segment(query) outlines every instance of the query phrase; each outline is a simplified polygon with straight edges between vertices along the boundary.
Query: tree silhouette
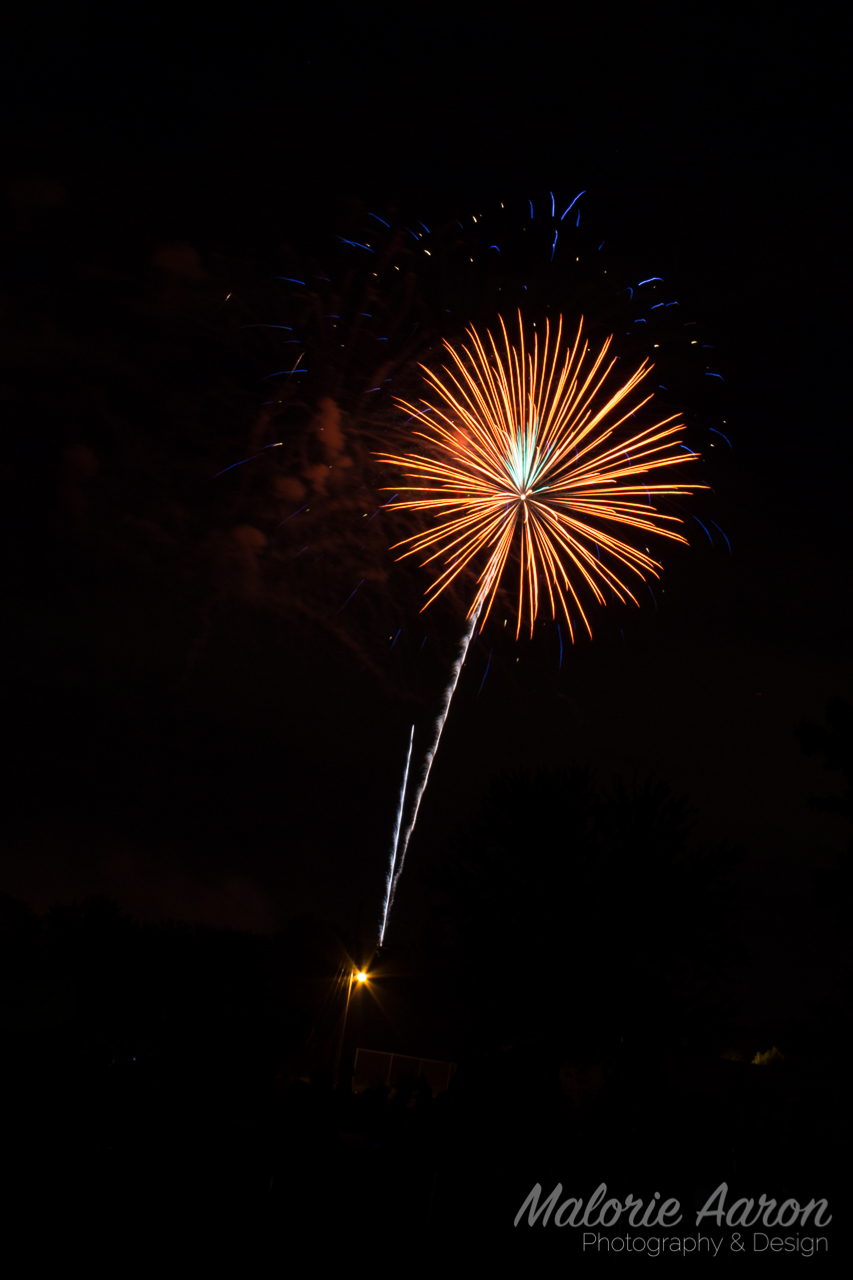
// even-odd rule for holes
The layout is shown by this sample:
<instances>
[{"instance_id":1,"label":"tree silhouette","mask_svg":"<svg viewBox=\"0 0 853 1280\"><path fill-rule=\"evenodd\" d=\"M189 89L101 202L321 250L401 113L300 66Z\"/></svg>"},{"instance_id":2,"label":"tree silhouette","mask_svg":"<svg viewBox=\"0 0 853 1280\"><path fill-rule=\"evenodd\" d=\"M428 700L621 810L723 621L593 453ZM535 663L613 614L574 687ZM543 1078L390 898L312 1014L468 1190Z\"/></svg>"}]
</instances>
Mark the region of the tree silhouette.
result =
<instances>
[{"instance_id":1,"label":"tree silhouette","mask_svg":"<svg viewBox=\"0 0 853 1280\"><path fill-rule=\"evenodd\" d=\"M683 1032L702 1009L708 1015L709 981L723 960L725 876L733 855L703 853L692 845L693 817L686 800L674 797L666 785L652 776L644 781L616 779L608 791L599 791L588 771L578 769L562 773L522 773L501 779L493 785L477 821L464 831L430 877L438 899L436 922L448 961L468 988L471 1015L487 1036L509 1039L538 1033L574 1039L658 1036Z\"/></svg>"},{"instance_id":2,"label":"tree silhouette","mask_svg":"<svg viewBox=\"0 0 853 1280\"><path fill-rule=\"evenodd\" d=\"M840 796L811 797L810 804L815 809L839 815L849 821L853 820L853 706L838 698L832 698L826 708L826 727L805 721L799 724L796 731L801 747L807 755L822 755L825 768L831 771L841 771L844 788ZM841 858L838 866L822 872L818 877L818 888L822 901L834 909L840 930L844 936L853 936L853 839Z\"/></svg>"}]
</instances>

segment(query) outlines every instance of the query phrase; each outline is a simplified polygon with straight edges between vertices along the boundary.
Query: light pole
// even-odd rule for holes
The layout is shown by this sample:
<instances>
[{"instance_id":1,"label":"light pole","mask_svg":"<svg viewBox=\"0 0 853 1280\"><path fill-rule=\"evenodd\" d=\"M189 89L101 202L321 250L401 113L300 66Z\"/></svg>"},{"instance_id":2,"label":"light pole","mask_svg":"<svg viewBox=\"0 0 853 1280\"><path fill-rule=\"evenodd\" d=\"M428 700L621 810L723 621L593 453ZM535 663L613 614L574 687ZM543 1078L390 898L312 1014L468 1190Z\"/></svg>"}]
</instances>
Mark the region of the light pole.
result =
<instances>
[{"instance_id":1,"label":"light pole","mask_svg":"<svg viewBox=\"0 0 853 1280\"><path fill-rule=\"evenodd\" d=\"M354 981L357 985L367 984L367 974L362 970L351 969L349 973L345 1008L341 1033L336 1057L335 1070L335 1080L336 1086L340 1081L340 1065L344 1043L347 1020L352 990Z\"/></svg>"}]
</instances>

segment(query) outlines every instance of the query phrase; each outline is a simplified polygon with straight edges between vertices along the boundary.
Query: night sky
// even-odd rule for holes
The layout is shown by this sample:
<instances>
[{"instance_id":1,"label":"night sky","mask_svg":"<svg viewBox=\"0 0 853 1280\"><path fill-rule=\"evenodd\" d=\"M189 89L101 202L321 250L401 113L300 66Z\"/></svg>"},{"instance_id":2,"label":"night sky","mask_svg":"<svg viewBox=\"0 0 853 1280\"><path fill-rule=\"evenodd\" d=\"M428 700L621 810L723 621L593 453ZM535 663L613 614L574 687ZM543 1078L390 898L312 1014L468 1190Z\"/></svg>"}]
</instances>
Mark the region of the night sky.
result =
<instances>
[{"instance_id":1,"label":"night sky","mask_svg":"<svg viewBox=\"0 0 853 1280\"><path fill-rule=\"evenodd\" d=\"M27 5L3 56L5 543L5 784L1 890L42 909L97 893L146 922L169 917L271 933L302 913L366 937L376 919L409 725L425 739L463 624L462 596L419 616L426 573L392 559L393 528L377 516L362 565L353 522L323 514L326 496L301 473L274 510L265 498L273 464L263 458L213 481L215 473L256 451L258 421L281 350L241 324L287 322L288 293L271 282L309 260L336 281L364 265L342 245L372 210L429 225L531 200L541 216L583 190L581 231L602 244L612 293L657 275L695 328L719 386L688 380L684 416L713 490L690 506L716 536L691 523L689 549L659 547L667 572L640 609L610 605L563 655L550 619L516 644L495 622L472 647L429 785L391 931L417 928L420 871L475 813L490 782L508 770L590 766L599 778L655 774L694 805L699 844L740 849L736 927L752 965L743 971L742 1007L756 1016L806 1015L834 986L841 946L815 884L850 840L842 820L809 807L810 796L837 794L841 781L800 750L798 722L822 720L830 698L850 699L849 431L844 372L841 81L832 32L759 17L564 9L513 17L476 5L393 19L367 10L152 17L148 10L93 21L66 7ZM315 504L307 553L296 566L298 519L274 536L304 490ZM378 470L365 468L370 513L383 501ZM465 322L451 274L448 325ZM555 282L555 303L568 313L573 297Z\"/></svg>"}]
</instances>

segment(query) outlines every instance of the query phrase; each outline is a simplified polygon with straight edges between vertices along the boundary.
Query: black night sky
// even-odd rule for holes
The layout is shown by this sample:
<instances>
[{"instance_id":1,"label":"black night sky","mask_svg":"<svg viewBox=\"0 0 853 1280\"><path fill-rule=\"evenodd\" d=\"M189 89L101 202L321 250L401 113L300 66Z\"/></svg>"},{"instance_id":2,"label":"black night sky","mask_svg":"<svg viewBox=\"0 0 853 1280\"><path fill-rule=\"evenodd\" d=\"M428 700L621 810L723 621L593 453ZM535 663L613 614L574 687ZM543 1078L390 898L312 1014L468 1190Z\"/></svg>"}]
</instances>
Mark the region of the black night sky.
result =
<instances>
[{"instance_id":1,"label":"black night sky","mask_svg":"<svg viewBox=\"0 0 853 1280\"><path fill-rule=\"evenodd\" d=\"M280 939L326 929L363 959L374 932L410 724L422 749L463 627L465 588L420 615L428 573L388 550L398 526L382 511L388 480L370 453L400 426L392 395L418 393L413 367L471 322L493 319L498 287L513 299L529 277L538 305L611 327L624 360L653 353L639 325L638 281L661 276L655 300L680 304L660 325L661 402L681 411L708 491L683 504L690 548L656 545L667 571L637 607L592 608L593 635L570 644L548 617L516 643L507 600L471 647L430 781L389 931L387 1012L369 1024L374 1047L463 1061L466 1012L423 992L447 858L464 846L497 791L586 768L600 791L657 778L693 809L693 849L730 861L726 915L731 962L713 990L726 1001L728 1037L757 1052L848 1007L849 965L837 879L850 838L849 821L809 801L842 794L843 776L802 747L800 723L824 724L831 699L850 702L849 449L843 273L841 72L832 31L769 17L564 6L509 14L477 4L394 17L368 8L172 14L127 11L96 20L63 5L22 7L3 55L3 368L6 607L4 813L0 892L43 919L51 907L105 897L142 927L170 920ZM375 287L391 341L375 399L364 381L380 367L344 314L369 277L361 243L372 213L377 238L403 227L457 228L467 247L403 263L409 294L393 293L392 265ZM560 864L560 805L516 831L519 863L538 862L543 898L584 892ZM536 956L537 916L493 920L495 964ZM296 394L274 381L302 324L313 362ZM553 263L536 237L583 190ZM494 215L507 242L499 267L481 268ZM337 415L339 448L315 443L322 413ZM339 303L344 343L328 327Z\"/></svg>"}]
</instances>

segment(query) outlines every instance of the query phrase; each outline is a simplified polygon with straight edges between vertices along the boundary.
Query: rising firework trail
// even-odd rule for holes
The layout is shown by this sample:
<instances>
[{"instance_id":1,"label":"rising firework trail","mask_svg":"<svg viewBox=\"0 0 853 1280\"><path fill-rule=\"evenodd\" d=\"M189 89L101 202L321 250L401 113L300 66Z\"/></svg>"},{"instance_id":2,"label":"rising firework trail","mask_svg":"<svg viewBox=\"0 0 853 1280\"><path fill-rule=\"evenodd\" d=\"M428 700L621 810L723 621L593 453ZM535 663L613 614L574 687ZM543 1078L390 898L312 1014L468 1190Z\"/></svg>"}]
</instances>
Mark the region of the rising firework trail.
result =
<instances>
[{"instance_id":1,"label":"rising firework trail","mask_svg":"<svg viewBox=\"0 0 853 1280\"><path fill-rule=\"evenodd\" d=\"M400 853L399 867L395 870L400 822L403 806L412 747L412 738L410 737L409 752L399 806L390 866L386 886L386 894L379 940L379 945L383 945L386 926L397 883L402 872L409 842L416 823L421 801L427 785L432 765L446 720L452 698L474 634L482 605L482 600L472 614L461 643L459 654L452 670L450 682L445 690L439 715L435 723L432 742L425 757L420 783L414 799L411 817L404 836Z\"/></svg>"},{"instance_id":2,"label":"rising firework trail","mask_svg":"<svg viewBox=\"0 0 853 1280\"><path fill-rule=\"evenodd\" d=\"M413 743L414 724L411 728L406 762L396 817L388 875L386 881L386 888L383 906L383 914L379 942L381 947L384 936L388 915L393 897L393 893L398 846L404 808ZM402 855L405 856L405 843Z\"/></svg>"},{"instance_id":3,"label":"rising firework trail","mask_svg":"<svg viewBox=\"0 0 853 1280\"><path fill-rule=\"evenodd\" d=\"M658 577L662 567L649 553L618 536L625 527L635 538L654 533L685 544L688 540L671 526L684 521L654 508L653 498L683 496L702 486L669 482L647 485L646 475L698 457L677 438L683 427L675 414L639 431L632 423L651 395L632 405L627 399L653 368L647 360L620 386L609 385L616 358L607 359L612 336L593 357L580 324L573 345L564 349L562 316L553 339L549 322L542 340L534 328L532 351L526 345L521 315L515 346L501 318L502 343L471 328L460 350L444 343L453 363L439 375L422 365L433 398L418 405L397 401L426 445L400 455L378 455L415 483L403 487L389 505L429 514L433 526L398 543L405 556L426 552L425 565L441 559L444 568L429 590L426 607L469 566L481 565L462 643L427 756L384 913L382 936L446 717L476 625L486 621L511 558L518 552L517 638L526 613L532 635L544 583L552 617L563 614L573 641L572 603L591 637L592 631L579 591L589 592L598 604L606 604L605 587L620 601L639 602L625 579Z\"/></svg>"}]
</instances>

